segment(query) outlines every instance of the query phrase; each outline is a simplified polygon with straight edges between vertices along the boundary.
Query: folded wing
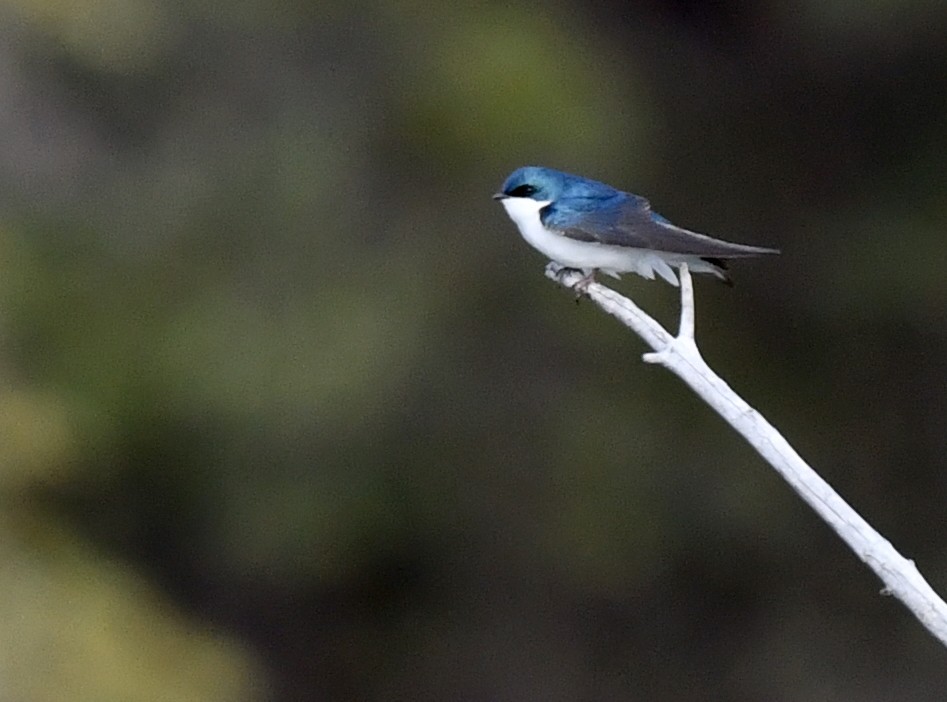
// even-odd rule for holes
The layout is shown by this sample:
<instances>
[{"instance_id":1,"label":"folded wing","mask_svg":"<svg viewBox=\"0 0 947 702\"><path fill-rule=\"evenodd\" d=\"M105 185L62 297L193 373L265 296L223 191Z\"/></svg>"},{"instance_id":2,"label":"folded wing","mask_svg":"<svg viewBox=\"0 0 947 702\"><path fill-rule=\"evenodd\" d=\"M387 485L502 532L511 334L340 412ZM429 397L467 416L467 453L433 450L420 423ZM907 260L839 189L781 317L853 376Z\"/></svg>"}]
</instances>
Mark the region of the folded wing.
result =
<instances>
[{"instance_id":1,"label":"folded wing","mask_svg":"<svg viewBox=\"0 0 947 702\"><path fill-rule=\"evenodd\" d=\"M545 227L561 232L563 236L578 240L608 245L660 251L671 253L723 259L746 257L780 253L775 249L732 243L678 227L652 211L646 199L625 192L604 202L598 200L588 202L586 206L566 212L558 211L554 204L545 207L541 213Z\"/></svg>"}]
</instances>

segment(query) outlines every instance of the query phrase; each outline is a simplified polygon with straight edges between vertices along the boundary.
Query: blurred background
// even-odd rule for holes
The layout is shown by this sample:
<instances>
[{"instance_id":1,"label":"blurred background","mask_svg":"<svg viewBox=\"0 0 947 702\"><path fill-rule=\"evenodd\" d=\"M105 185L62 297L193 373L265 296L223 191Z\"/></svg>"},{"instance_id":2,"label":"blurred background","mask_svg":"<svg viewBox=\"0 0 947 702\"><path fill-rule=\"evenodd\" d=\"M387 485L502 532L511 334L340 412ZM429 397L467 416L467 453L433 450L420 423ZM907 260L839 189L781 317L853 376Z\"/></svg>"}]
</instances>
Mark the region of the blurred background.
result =
<instances>
[{"instance_id":1,"label":"blurred background","mask_svg":"<svg viewBox=\"0 0 947 702\"><path fill-rule=\"evenodd\" d=\"M947 4L931 0L673 1L432 4L424 2L218 3L132 0L4 0L0 13L0 701L579 700L935 700L947 689L945 651L747 445L667 371L641 363L641 340L543 277L544 259L526 245L491 195L515 166L534 163L576 172L646 195L672 221L728 240L782 248L782 257L734 264L735 289L697 279L698 339L709 363L787 436L800 453L945 594L947 571ZM630 275L615 285L668 325L676 321L677 292Z\"/></svg>"}]
</instances>

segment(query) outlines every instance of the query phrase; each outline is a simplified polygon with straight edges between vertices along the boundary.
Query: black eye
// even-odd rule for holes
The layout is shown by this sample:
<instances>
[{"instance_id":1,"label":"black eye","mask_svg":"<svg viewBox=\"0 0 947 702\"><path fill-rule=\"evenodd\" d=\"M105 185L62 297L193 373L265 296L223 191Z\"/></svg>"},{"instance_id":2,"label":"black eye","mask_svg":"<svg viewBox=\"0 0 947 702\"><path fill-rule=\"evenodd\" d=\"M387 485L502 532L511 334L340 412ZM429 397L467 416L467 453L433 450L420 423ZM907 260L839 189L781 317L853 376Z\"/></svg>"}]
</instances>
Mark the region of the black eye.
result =
<instances>
[{"instance_id":1,"label":"black eye","mask_svg":"<svg viewBox=\"0 0 947 702\"><path fill-rule=\"evenodd\" d=\"M536 192L536 188L533 186L528 184L525 184L518 186L511 191L510 191L509 195L513 197L528 197L532 195Z\"/></svg>"}]
</instances>

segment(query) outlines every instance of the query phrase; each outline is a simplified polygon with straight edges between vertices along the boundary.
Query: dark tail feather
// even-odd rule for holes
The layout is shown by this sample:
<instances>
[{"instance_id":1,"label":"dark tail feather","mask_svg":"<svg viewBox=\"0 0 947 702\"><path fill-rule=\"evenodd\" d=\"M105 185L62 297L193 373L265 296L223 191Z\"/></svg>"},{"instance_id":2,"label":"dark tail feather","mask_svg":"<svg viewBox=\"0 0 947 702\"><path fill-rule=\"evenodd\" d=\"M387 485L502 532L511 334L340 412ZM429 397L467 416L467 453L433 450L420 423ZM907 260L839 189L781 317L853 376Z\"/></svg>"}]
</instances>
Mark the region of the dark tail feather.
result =
<instances>
[{"instance_id":1,"label":"dark tail feather","mask_svg":"<svg viewBox=\"0 0 947 702\"><path fill-rule=\"evenodd\" d=\"M716 276L725 284L729 287L733 287L734 285L733 281L729 274L727 262L724 259L712 257L701 257L702 260L714 266Z\"/></svg>"}]
</instances>

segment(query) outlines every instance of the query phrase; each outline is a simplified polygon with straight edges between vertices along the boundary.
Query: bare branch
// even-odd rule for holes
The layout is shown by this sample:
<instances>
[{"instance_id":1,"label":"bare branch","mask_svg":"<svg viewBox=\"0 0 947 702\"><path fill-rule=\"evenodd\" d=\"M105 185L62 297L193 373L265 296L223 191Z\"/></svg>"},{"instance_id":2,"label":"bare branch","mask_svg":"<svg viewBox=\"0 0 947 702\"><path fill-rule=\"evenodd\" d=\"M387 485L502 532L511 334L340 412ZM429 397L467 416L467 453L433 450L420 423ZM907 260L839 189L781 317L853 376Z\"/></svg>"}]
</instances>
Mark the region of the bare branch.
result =
<instances>
[{"instance_id":1,"label":"bare branch","mask_svg":"<svg viewBox=\"0 0 947 702\"><path fill-rule=\"evenodd\" d=\"M730 388L706 363L700 354L694 339L694 302L691 276L686 266L681 266L681 298L682 308L679 336L673 337L654 320L628 299L598 283L588 284L587 295L597 305L637 333L655 351L643 355L644 361L662 365L679 377L753 446L760 454L878 576L885 586L882 592L898 598L936 638L947 646L947 606L918 571L913 561L904 557L850 506L804 461L774 427ZM582 277L574 271L549 263L546 276L570 288Z\"/></svg>"}]
</instances>

